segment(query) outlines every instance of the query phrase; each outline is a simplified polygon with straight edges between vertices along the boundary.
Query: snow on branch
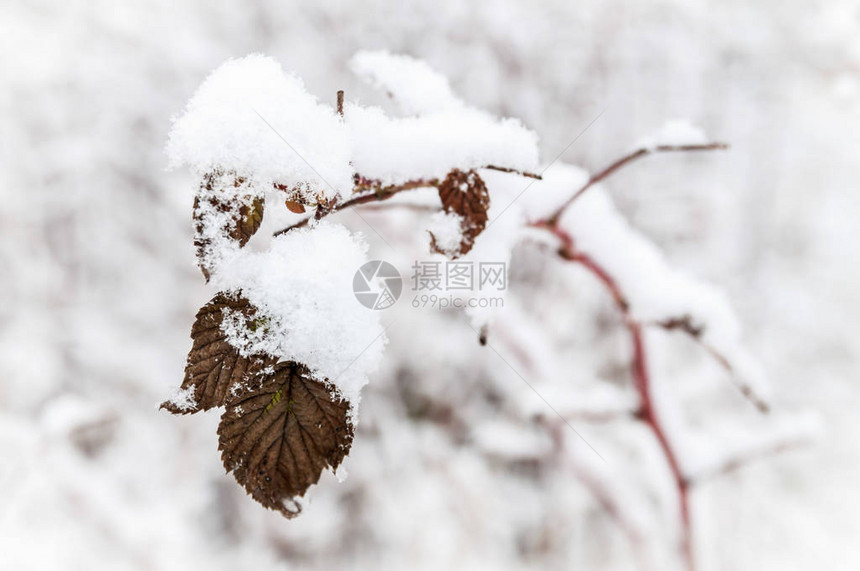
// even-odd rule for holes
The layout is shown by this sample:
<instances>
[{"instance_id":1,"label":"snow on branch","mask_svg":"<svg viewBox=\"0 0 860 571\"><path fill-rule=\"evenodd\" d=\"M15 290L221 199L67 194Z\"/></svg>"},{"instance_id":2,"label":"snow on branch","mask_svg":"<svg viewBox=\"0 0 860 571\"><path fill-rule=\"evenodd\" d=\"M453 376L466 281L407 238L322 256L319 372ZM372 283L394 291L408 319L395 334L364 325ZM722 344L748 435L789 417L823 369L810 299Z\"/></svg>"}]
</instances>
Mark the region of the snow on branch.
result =
<instances>
[{"instance_id":1,"label":"snow on branch","mask_svg":"<svg viewBox=\"0 0 860 571\"><path fill-rule=\"evenodd\" d=\"M404 55L394 54L384 51L360 51L353 56L349 64L350 70L367 83L392 97L405 114L412 115L424 115L432 113L448 111L458 111L465 108L465 104L454 94L446 77L432 69L426 62Z\"/></svg>"},{"instance_id":2,"label":"snow on branch","mask_svg":"<svg viewBox=\"0 0 860 571\"><path fill-rule=\"evenodd\" d=\"M613 296L630 308L631 316L644 325L652 324L687 333L727 370L742 394L751 400L759 410L766 412L769 389L761 368L747 351L741 339L740 324L725 295L714 287L670 266L658 248L629 224L617 210L605 190L595 185L634 160L658 152L700 151L727 148L722 142L642 148L617 160L598 173L589 177L570 198L551 210L549 215L532 223L533 227L564 230L556 233L569 242L565 247L584 264L596 264L592 271L604 271L611 275L614 286ZM556 181L564 181L571 176L557 177L552 171L569 167L558 165L546 173L538 191L551 197L559 194Z\"/></svg>"},{"instance_id":3,"label":"snow on branch","mask_svg":"<svg viewBox=\"0 0 860 571\"><path fill-rule=\"evenodd\" d=\"M624 319L632 347L631 378L640 399L639 417L650 429L663 453L676 487L682 534L679 548L687 569L695 568L689 488L693 479L682 467L682 461L668 434L669 421L662 416L656 402L643 331L643 324L656 323L667 329L682 330L701 343L721 364L733 371L743 368L746 373L759 371L741 343L739 323L724 296L715 289L671 268L655 246L632 228L614 207L608 195L597 188L586 196L585 192L627 164L655 152L694 151L727 148L723 143L700 143L664 145L657 141L623 157L586 180L584 184L546 218L531 221L533 227L549 231L558 240L558 254L562 259L581 265L603 284ZM740 386L743 394L753 400L761 410L767 410L761 395L764 390L761 376L750 374ZM710 471L731 469L750 458L748 452L724 458ZM699 132L681 128L681 136L704 137ZM548 176L545 185L551 187L554 177ZM554 197L558 191L548 193Z\"/></svg>"},{"instance_id":4,"label":"snow on branch","mask_svg":"<svg viewBox=\"0 0 860 571\"><path fill-rule=\"evenodd\" d=\"M642 147L622 157L589 178L587 182L581 187L548 218L551 223L557 221L564 211L583 195L588 190L628 164L646 156L657 153L705 151L716 150L725 150L729 148L725 143L714 142L712 143L667 145L663 144L647 147Z\"/></svg>"},{"instance_id":5,"label":"snow on branch","mask_svg":"<svg viewBox=\"0 0 860 571\"><path fill-rule=\"evenodd\" d=\"M703 339L704 327L693 323L689 314L678 318L671 318L652 324L668 331L680 331L686 334L706 351L727 373L742 395L746 398L762 413L770 412L770 406L765 397L768 390L764 380L764 373L760 365L745 351L740 349L740 345L730 346L724 345L723 351Z\"/></svg>"}]
</instances>

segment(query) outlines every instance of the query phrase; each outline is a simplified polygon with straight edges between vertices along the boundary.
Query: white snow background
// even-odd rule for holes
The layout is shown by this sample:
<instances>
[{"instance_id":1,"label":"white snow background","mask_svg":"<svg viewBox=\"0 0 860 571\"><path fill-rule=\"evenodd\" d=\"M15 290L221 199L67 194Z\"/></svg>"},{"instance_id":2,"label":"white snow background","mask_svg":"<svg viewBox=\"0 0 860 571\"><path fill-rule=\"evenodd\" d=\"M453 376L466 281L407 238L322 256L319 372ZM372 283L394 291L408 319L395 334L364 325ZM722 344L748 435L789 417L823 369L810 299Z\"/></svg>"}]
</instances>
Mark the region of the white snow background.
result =
<instances>
[{"instance_id":1,"label":"white snow background","mask_svg":"<svg viewBox=\"0 0 860 571\"><path fill-rule=\"evenodd\" d=\"M0 569L225 569L444 568L675 569L675 492L652 434L628 416L635 405L627 371L629 344L603 289L580 268L557 264L534 233L516 234L519 223L542 215L592 173L635 147L707 136L732 144L731 151L647 157L592 189L562 222L595 257L606 249L623 283L631 284L633 312L646 319L694 304L714 326L709 341L766 372L773 413L764 418L739 395L722 370L682 334L653 331L646 338L660 405L689 475L708 475L723 458L820 431L815 442L705 481L691 492L695 545L700 569L856 569L860 563L858 392L860 293L858 258L860 202L860 14L854 2L838 0L821 7L774 2L483 1L316 3L300 7L269 2L35 2L0 6L0 112L3 119L0 232ZM294 76L253 102L260 114L317 125L312 136L289 132L336 191L350 182L349 158L363 173L396 181L412 174L435 176L463 153L462 129L496 129L470 165L492 158L538 169L560 158L477 242L471 260L510 258L511 275L504 308L492 314L412 311L408 287L396 308L378 315L389 343L369 355L379 363L363 390L354 448L337 476L325 474L292 522L260 507L223 470L217 449L217 412L177 418L155 408L181 381L194 312L213 295L195 265L190 215L196 174L185 167L171 170L163 149L175 118L208 75L228 59L263 52ZM343 260L387 259L407 273L415 252L426 251L430 218L420 213L371 208L362 214L394 251L354 212L331 218L369 246L365 255L347 248ZM201 117L213 139L174 138L174 149L191 161L245 149L243 165L264 178L290 171L297 179L315 176L275 137L255 150L224 146L223 124ZM270 210L248 254L287 267L289 253L265 242L272 232L299 219L282 208ZM524 376L608 461L604 463L568 428L556 443L530 419L556 416L519 377ZM531 180L486 172L494 218ZM422 82L397 60L373 60L379 48L421 58L450 81ZM342 88L359 131L334 134L339 124L329 109ZM498 354L478 345L473 328L486 323ZM246 127L254 137L268 131L251 110ZM281 99L305 92L316 98L291 109ZM401 201L432 205L432 193L419 191ZM366 142L372 132L385 152ZM536 143L539 157L521 152Z\"/></svg>"}]
</instances>

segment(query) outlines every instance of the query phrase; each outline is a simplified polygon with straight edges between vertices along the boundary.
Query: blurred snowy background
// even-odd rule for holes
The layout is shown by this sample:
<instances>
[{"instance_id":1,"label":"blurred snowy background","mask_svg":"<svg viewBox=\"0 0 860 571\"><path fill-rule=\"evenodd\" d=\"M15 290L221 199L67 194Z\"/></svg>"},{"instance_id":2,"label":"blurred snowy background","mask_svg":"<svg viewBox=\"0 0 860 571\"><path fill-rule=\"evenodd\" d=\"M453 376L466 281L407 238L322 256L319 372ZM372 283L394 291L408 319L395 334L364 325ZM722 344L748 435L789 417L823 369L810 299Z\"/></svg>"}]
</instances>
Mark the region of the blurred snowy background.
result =
<instances>
[{"instance_id":1,"label":"blurred snowy background","mask_svg":"<svg viewBox=\"0 0 860 571\"><path fill-rule=\"evenodd\" d=\"M190 214L194 182L186 171L167 172L163 150L171 120L205 76L227 58L263 51L303 78L309 91L328 101L342 88L350 99L382 103L347 70L346 62L359 49L388 49L422 58L446 75L464 100L497 114L520 118L540 135L543 160L550 161L601 111L606 111L561 158L590 170L602 168L668 119L687 118L733 148L726 153L655 156L618 173L604 185L633 225L661 246L672 263L726 290L742 320L749 349L761 358L773 385L773 418L817 415L824 430L814 444L760 460L694 487L692 501L695 550L700 569L856 569L860 564L860 415L860 338L853 331L860 318L860 192L860 7L855 2L627 1L330 2L294 3L31 1L0 5L0 107L3 118L0 233L0 569L468 568L675 569L677 516L671 481L650 434L633 418L570 421L610 462L597 462L573 438L565 455L533 425L510 419L509 400L536 397L501 359L476 344L474 333L457 313L426 315L422 323L392 328L383 366L365 390L346 482L325 475L299 518L290 522L252 502L220 465L214 413L177 419L155 408L181 380L194 312L210 297L195 265ZM629 349L604 294L587 276L554 268L529 249L517 252L524 303L507 314L517 329L533 322L556 331L565 344L563 371L571 385L545 387L547 396L592 398L595 377L624 396ZM680 336L653 334L653 369L690 432L677 435L704 456L728 443L753 441L770 425ZM595 481L614 491L620 517L594 494ZM386 251L369 236L372 257Z\"/></svg>"}]
</instances>

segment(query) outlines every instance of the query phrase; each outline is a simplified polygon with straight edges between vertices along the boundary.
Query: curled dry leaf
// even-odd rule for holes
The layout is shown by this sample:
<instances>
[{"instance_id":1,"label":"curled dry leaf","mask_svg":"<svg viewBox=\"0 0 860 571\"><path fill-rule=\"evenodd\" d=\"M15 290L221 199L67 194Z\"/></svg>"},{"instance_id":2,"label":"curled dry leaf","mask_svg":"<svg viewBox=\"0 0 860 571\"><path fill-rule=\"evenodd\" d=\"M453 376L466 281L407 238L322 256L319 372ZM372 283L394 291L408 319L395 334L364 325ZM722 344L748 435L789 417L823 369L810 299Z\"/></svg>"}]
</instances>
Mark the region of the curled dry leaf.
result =
<instances>
[{"instance_id":1,"label":"curled dry leaf","mask_svg":"<svg viewBox=\"0 0 860 571\"><path fill-rule=\"evenodd\" d=\"M290 186L283 184L275 183L274 188L284 193L286 204L289 210L295 213L301 213L305 212L304 206L315 207L326 203L327 201L325 194L313 188L313 187L306 183L301 183L294 186Z\"/></svg>"},{"instance_id":2,"label":"curled dry leaf","mask_svg":"<svg viewBox=\"0 0 860 571\"><path fill-rule=\"evenodd\" d=\"M348 452L353 438L353 428L348 418L349 404L335 395L324 383L314 380L305 366L294 362L285 362L277 365L273 373L263 377L261 386L244 395L231 398L221 419L218 431L224 466L257 502L292 519L301 511L296 499L304 494L310 486L316 483L324 469L337 467Z\"/></svg>"},{"instance_id":3,"label":"curled dry leaf","mask_svg":"<svg viewBox=\"0 0 860 571\"><path fill-rule=\"evenodd\" d=\"M198 264L208 283L211 271L210 250L214 240L228 239L238 243L239 247L244 247L257 230L262 222L264 211L264 202L262 198L245 190L247 187L245 178L223 173L210 173L203 178L195 198L193 208L193 217L195 224L194 244L197 252Z\"/></svg>"},{"instance_id":4,"label":"curled dry leaf","mask_svg":"<svg viewBox=\"0 0 860 571\"><path fill-rule=\"evenodd\" d=\"M176 399L162 403L160 407L176 414L186 414L226 405L228 398L241 395L259 384L261 372L276 363L276 358L260 355L243 356L228 340L222 326L226 314L239 315L251 324L257 322L256 311L244 297L220 293L198 311L191 333L193 345L188 357L180 394L185 398L180 401Z\"/></svg>"},{"instance_id":5,"label":"curled dry leaf","mask_svg":"<svg viewBox=\"0 0 860 571\"><path fill-rule=\"evenodd\" d=\"M285 202L287 209L293 213L300 214L306 211L304 206L302 203L290 200L286 200Z\"/></svg>"},{"instance_id":6,"label":"curled dry leaf","mask_svg":"<svg viewBox=\"0 0 860 571\"><path fill-rule=\"evenodd\" d=\"M453 250L441 248L431 231L431 250L445 255L452 259L456 258L467 253L472 249L475 239L486 227L490 202L488 190L484 182L474 170L464 172L456 169L451 171L438 186L440 198L445 212L459 216L462 237L458 248Z\"/></svg>"}]
</instances>

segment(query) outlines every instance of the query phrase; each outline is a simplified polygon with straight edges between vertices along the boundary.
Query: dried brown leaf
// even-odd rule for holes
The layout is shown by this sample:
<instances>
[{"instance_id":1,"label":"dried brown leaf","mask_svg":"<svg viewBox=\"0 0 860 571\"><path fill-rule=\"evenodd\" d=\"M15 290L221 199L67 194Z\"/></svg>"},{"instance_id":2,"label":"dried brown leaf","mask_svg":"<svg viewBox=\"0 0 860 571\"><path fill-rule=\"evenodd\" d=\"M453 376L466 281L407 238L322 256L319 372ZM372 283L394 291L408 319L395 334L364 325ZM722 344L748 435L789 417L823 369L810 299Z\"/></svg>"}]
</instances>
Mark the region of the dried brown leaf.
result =
<instances>
[{"instance_id":1,"label":"dried brown leaf","mask_svg":"<svg viewBox=\"0 0 860 571\"><path fill-rule=\"evenodd\" d=\"M252 305L243 297L220 293L198 311L191 333L193 345L187 359L185 374L181 389L187 393L186 403L167 401L160 406L175 414L186 414L225 405L230 397L243 394L255 385L259 384L261 370L276 363L276 359L261 355L245 357L227 341L227 337L221 327L226 311L236 312L252 324L258 320Z\"/></svg>"},{"instance_id":2,"label":"dried brown leaf","mask_svg":"<svg viewBox=\"0 0 860 571\"><path fill-rule=\"evenodd\" d=\"M348 419L349 403L334 396L325 384L313 379L305 366L294 362L277 364L274 373L264 378L261 386L241 397L232 398L222 416L218 431L223 464L254 499L267 508L279 511L288 518L294 517L301 511L296 499L304 494L310 486L316 483L324 469L337 467L348 452L353 438L353 428Z\"/></svg>"},{"instance_id":3,"label":"dried brown leaf","mask_svg":"<svg viewBox=\"0 0 860 571\"><path fill-rule=\"evenodd\" d=\"M306 211L304 206L302 203L290 200L285 201L286 206L290 212L298 214L304 213Z\"/></svg>"},{"instance_id":4,"label":"dried brown leaf","mask_svg":"<svg viewBox=\"0 0 860 571\"><path fill-rule=\"evenodd\" d=\"M217 230L244 247L261 225L264 212L264 202L262 198L249 193L236 192L246 181L240 177L232 178L232 188L223 189L225 177L229 180L229 176L221 173L213 173L204 177L199 190L195 197L193 208L193 217L195 224L194 244L196 248L199 266L208 283L211 271L208 260L207 251L212 241L205 226L214 222L207 220L207 212L228 213L227 225Z\"/></svg>"},{"instance_id":5,"label":"dried brown leaf","mask_svg":"<svg viewBox=\"0 0 860 571\"><path fill-rule=\"evenodd\" d=\"M326 199L324 193L315 189L307 183L300 183L293 186L289 186L275 182L274 188L281 191L285 194L285 201L287 206L292 212L301 213L305 211L303 207L308 206L315 207L326 203ZM298 210L299 206L303 209Z\"/></svg>"},{"instance_id":6,"label":"dried brown leaf","mask_svg":"<svg viewBox=\"0 0 860 571\"><path fill-rule=\"evenodd\" d=\"M446 251L439 247L435 236L431 233L431 249L435 252L444 254L453 259L465 254L472 249L475 239L485 228L488 221L488 211L490 203L489 194L485 184L475 170L465 171L453 169L440 184L438 188L444 212L456 214L460 217L462 238L457 251Z\"/></svg>"}]
</instances>

